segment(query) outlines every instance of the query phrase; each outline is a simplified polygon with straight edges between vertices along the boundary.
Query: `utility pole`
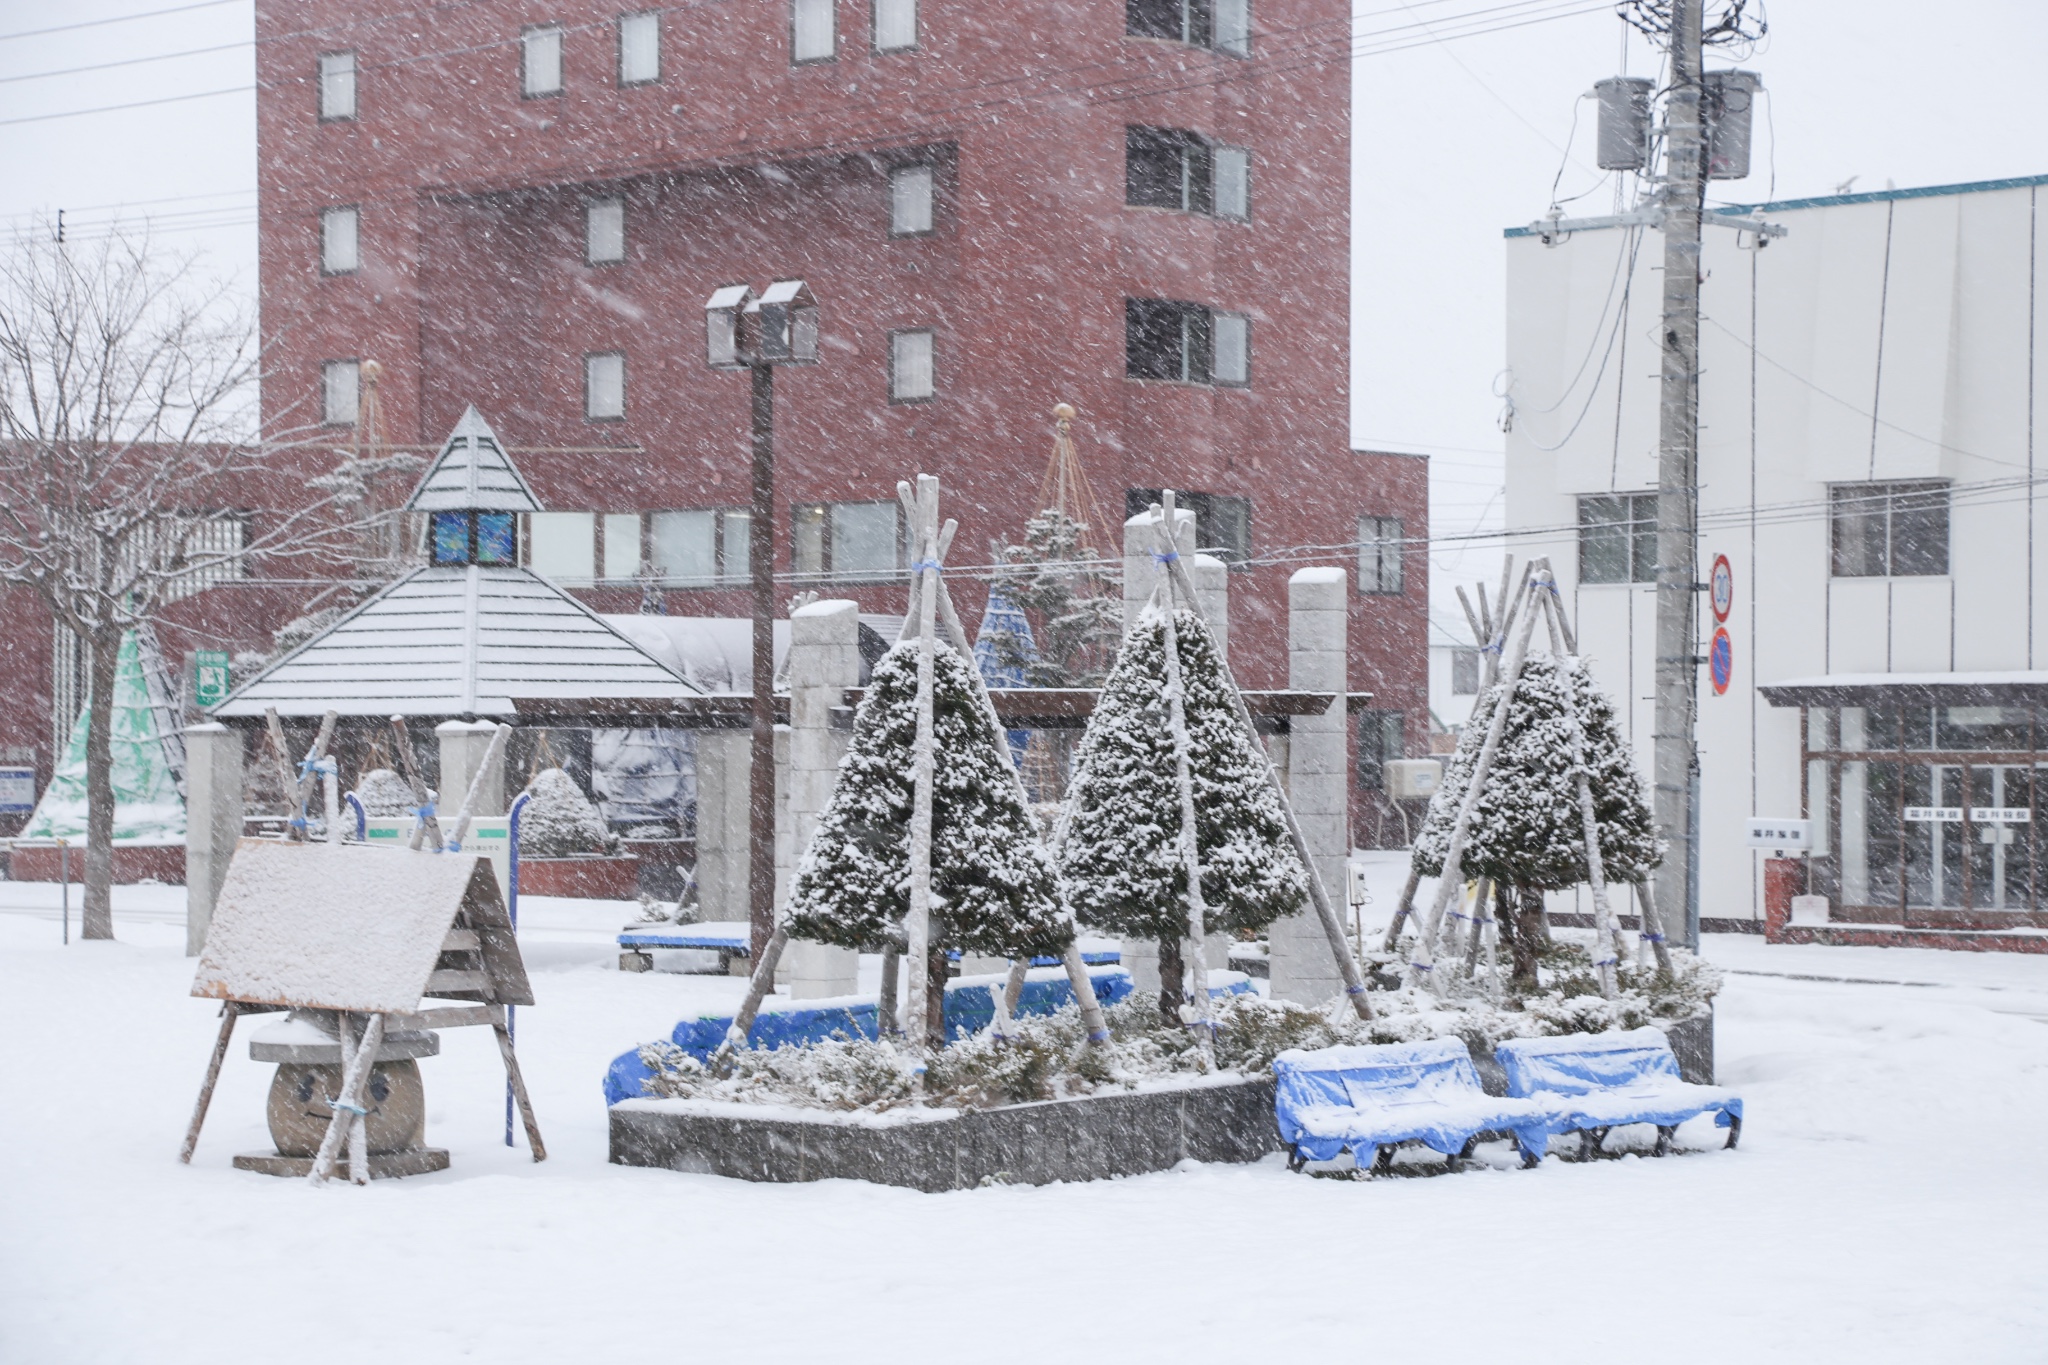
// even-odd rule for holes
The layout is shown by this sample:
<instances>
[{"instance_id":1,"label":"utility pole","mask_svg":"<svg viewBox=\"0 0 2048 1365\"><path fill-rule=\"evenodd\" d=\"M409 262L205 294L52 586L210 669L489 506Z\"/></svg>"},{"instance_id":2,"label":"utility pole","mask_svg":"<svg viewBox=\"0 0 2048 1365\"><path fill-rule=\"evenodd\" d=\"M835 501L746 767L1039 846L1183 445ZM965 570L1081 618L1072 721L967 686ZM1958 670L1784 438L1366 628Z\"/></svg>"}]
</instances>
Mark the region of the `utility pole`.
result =
<instances>
[{"instance_id":1,"label":"utility pole","mask_svg":"<svg viewBox=\"0 0 2048 1365\"><path fill-rule=\"evenodd\" d=\"M1662 192L1665 251L1661 329L1661 377L1657 519L1655 707L1653 736L1655 816L1668 847L1658 873L1654 896L1660 906L1684 909L1666 916L1666 933L1697 947L1696 818L1697 757L1695 735L1698 661L1696 657L1698 380L1701 223L1706 167L1702 113L1703 0L1671 0L1669 46L1671 77L1666 106L1666 175Z\"/></svg>"}]
</instances>

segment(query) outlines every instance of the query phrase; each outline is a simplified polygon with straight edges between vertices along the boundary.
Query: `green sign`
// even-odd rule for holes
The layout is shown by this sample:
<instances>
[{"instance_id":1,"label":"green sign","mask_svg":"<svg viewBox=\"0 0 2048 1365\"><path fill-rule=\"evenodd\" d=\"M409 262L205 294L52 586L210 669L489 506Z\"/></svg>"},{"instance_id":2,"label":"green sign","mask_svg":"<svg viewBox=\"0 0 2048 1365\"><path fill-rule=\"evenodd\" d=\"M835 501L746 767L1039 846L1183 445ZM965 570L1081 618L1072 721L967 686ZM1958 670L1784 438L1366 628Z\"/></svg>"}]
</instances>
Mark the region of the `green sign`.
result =
<instances>
[{"instance_id":1,"label":"green sign","mask_svg":"<svg viewBox=\"0 0 2048 1365\"><path fill-rule=\"evenodd\" d=\"M230 661L226 651L198 650L195 655L194 701L199 709L209 709L221 703L230 692Z\"/></svg>"}]
</instances>

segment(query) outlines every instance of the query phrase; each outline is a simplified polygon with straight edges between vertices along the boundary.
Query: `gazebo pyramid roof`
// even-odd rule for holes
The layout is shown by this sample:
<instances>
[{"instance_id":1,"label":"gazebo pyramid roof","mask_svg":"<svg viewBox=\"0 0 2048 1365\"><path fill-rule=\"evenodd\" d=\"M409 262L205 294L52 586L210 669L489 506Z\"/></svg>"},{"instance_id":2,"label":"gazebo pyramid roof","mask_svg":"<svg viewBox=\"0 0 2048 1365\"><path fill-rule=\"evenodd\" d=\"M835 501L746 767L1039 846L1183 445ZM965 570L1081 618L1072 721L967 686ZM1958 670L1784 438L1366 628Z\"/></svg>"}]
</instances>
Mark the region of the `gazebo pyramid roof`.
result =
<instances>
[{"instance_id":1,"label":"gazebo pyramid roof","mask_svg":"<svg viewBox=\"0 0 2048 1365\"><path fill-rule=\"evenodd\" d=\"M402 507L409 512L468 510L530 513L545 510L505 452L502 444L474 406L468 407Z\"/></svg>"}]
</instances>

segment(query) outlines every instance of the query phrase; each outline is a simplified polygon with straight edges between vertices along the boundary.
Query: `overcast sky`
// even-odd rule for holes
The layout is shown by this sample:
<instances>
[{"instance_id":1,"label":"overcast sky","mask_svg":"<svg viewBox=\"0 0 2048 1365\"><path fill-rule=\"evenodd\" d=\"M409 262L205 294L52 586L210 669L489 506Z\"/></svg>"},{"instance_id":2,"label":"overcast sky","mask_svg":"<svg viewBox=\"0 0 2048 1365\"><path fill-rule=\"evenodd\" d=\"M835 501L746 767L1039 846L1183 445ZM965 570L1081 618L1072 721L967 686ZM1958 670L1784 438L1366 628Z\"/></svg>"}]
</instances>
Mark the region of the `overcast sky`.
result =
<instances>
[{"instance_id":1,"label":"overcast sky","mask_svg":"<svg viewBox=\"0 0 2048 1365\"><path fill-rule=\"evenodd\" d=\"M1590 103L1572 133L1577 98L1605 74L1653 74L1654 53L1604 6L1543 0L1538 9L1590 13L1454 40L1458 14L1514 9L1502 0L1355 0L1363 39L1354 82L1353 444L1432 455L1434 532L1449 536L1498 522L1501 460L1494 381L1503 364L1503 227L1539 218L1552 198L1594 190L1570 211L1608 212L1613 196L1592 165ZM193 5L189 0L0 0L0 230L20 230L34 214L65 208L69 230L88 233L114 215L149 216L175 246L203 249L212 267L253 287L255 272L252 4L235 0L85 28L83 22ZM2048 4L2037 0L1773 0L1770 37L1739 64L1762 74L1768 97L1760 112L1753 176L1715 188L1737 202L1830 193L1853 176L1857 191L2048 173L2048 85L2038 69L2048 46ZM1438 549L1436 601L1448 603L1449 574L1467 577L1479 567ZM40 74L175 53L189 55L43 78ZM155 100L149 106L51 119L50 114Z\"/></svg>"}]
</instances>

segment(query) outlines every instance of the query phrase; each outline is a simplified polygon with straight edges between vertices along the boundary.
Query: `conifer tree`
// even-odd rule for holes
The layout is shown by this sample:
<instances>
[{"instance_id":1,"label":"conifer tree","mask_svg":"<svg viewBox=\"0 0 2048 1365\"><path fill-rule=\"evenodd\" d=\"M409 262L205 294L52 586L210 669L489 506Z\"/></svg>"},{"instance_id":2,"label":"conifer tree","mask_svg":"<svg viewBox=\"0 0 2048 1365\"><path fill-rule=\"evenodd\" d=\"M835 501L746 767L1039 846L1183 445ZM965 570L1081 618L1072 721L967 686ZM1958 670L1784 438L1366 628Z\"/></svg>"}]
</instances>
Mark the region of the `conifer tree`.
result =
<instances>
[{"instance_id":1,"label":"conifer tree","mask_svg":"<svg viewBox=\"0 0 2048 1365\"><path fill-rule=\"evenodd\" d=\"M1082 743L1059 864L1063 891L1081 923L1110 934L1156 940L1161 948L1162 1011L1177 1021L1180 945L1187 934L1187 881L1179 849L1181 809L1167 716L1163 615L1149 608L1123 643ZM1184 684L1206 933L1257 930L1298 909L1308 896L1308 876L1289 840L1283 813L1269 783L1265 760L1237 719L1216 642L1199 614L1182 608L1174 618Z\"/></svg>"},{"instance_id":2,"label":"conifer tree","mask_svg":"<svg viewBox=\"0 0 2048 1365\"><path fill-rule=\"evenodd\" d=\"M1605 875L1610 886L1643 880L1662 858L1649 805L1631 751L1607 696L1594 684L1583 663L1536 656L1527 660L1517 683L1503 735L1474 816L1460 864L1464 877L1491 879L1498 888L1517 888L1526 906L1532 893L1569 888L1589 879L1577 785L1580 768L1572 763L1568 719L1574 707L1579 717ZM1414 861L1424 875L1441 876L1451 829L1470 784L1480 745L1505 688L1497 682L1480 698L1414 844ZM1524 913L1517 922L1501 921L1516 940L1517 976L1525 976L1534 917Z\"/></svg>"},{"instance_id":3,"label":"conifer tree","mask_svg":"<svg viewBox=\"0 0 2048 1365\"><path fill-rule=\"evenodd\" d=\"M933 892L930 943L935 954L951 949L1003 957L1060 955L1072 939L1072 926L1058 903L1056 879L1033 818L1018 798L1005 743L977 695L969 664L943 643L934 650ZM841 761L832 800L799 864L791 891L790 933L796 937L872 951L899 932L909 907L909 834L914 793L918 643L900 642L877 662L856 714L848 751Z\"/></svg>"}]
</instances>

